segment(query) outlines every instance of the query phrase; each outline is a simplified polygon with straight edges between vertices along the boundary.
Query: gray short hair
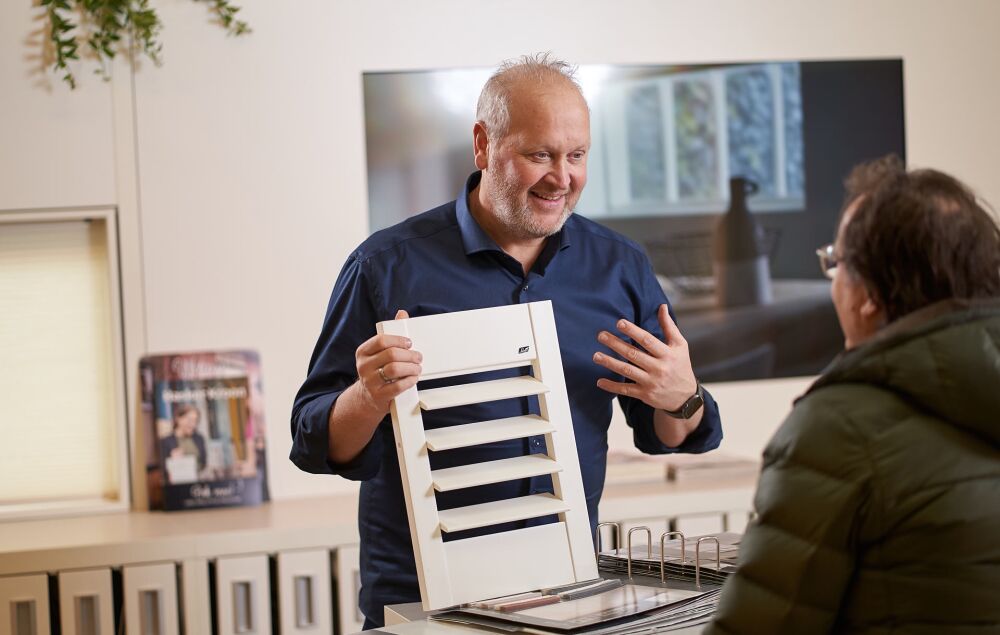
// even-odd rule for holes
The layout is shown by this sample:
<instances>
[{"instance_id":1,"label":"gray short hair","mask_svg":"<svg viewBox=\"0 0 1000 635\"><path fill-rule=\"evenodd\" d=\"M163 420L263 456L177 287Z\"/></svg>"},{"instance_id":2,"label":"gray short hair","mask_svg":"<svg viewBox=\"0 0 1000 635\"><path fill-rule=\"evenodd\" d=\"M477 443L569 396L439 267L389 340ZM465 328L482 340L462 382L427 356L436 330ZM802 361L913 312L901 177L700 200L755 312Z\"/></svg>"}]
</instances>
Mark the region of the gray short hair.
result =
<instances>
[{"instance_id":1,"label":"gray short hair","mask_svg":"<svg viewBox=\"0 0 1000 635\"><path fill-rule=\"evenodd\" d=\"M485 127L489 139L496 140L504 136L510 123L509 104L512 88L516 83L527 80L540 84L563 82L574 87L582 95L580 84L575 80L576 67L555 57L549 52L522 55L518 59L505 60L485 84L478 100L476 116L478 121Z\"/></svg>"}]
</instances>

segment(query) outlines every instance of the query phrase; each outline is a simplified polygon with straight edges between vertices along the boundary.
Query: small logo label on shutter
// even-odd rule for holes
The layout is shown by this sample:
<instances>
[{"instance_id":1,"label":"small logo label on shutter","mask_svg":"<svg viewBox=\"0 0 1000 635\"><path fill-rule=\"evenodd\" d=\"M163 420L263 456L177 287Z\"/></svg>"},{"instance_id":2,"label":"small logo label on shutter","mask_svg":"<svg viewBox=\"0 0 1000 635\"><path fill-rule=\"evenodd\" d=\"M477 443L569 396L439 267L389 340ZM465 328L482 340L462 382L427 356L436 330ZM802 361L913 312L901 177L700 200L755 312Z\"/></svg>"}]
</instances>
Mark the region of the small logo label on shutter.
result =
<instances>
[{"instance_id":1,"label":"small logo label on shutter","mask_svg":"<svg viewBox=\"0 0 1000 635\"><path fill-rule=\"evenodd\" d=\"M527 352L530 350L530 346L523 346L518 349L518 354L522 354Z\"/></svg>"}]
</instances>

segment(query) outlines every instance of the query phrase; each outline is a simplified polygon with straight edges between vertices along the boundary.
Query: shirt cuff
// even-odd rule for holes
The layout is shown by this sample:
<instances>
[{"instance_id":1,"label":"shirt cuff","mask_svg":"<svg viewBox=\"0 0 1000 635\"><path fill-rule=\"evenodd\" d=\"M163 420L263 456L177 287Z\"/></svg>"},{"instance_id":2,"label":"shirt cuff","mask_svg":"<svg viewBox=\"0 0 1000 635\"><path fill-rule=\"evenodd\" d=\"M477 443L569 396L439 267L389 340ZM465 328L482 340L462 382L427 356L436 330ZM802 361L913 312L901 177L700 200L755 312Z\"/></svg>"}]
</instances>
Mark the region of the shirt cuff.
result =
<instances>
[{"instance_id":1,"label":"shirt cuff","mask_svg":"<svg viewBox=\"0 0 1000 635\"><path fill-rule=\"evenodd\" d=\"M292 445L289 457L293 464L308 473L338 475L349 480L363 481L372 478L379 472L382 438L377 431L358 456L345 464L336 464L328 459L329 434L329 415L334 403L343 391L335 391L317 397L303 406L292 419Z\"/></svg>"},{"instance_id":2,"label":"shirt cuff","mask_svg":"<svg viewBox=\"0 0 1000 635\"><path fill-rule=\"evenodd\" d=\"M695 454L702 453L715 449L720 445L723 435L718 405L710 393L704 389L703 396L704 400L703 415L699 424L678 447L672 448L665 445L656 434L653 420L654 408L634 398L621 398L621 404L628 424L633 430L634 446L646 454L688 453Z\"/></svg>"}]
</instances>

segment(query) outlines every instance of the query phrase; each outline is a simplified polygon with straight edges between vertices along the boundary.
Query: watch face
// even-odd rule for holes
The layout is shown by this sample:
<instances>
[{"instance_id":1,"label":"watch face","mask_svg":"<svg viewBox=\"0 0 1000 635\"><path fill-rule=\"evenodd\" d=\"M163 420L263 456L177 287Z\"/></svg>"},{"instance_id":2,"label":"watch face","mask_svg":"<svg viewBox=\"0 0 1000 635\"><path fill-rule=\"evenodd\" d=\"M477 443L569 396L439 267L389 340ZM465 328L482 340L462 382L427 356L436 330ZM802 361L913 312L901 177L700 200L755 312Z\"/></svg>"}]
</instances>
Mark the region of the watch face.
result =
<instances>
[{"instance_id":1,"label":"watch face","mask_svg":"<svg viewBox=\"0 0 1000 635\"><path fill-rule=\"evenodd\" d=\"M687 419L691 418L704 404L703 389L699 382L695 394L690 397L676 411L662 410L672 417L676 418Z\"/></svg>"},{"instance_id":2,"label":"watch face","mask_svg":"<svg viewBox=\"0 0 1000 635\"><path fill-rule=\"evenodd\" d=\"M704 402L702 395L700 393L692 396L684 405L682 410L683 418L687 419L694 415L697 411L697 410L703 406Z\"/></svg>"}]
</instances>

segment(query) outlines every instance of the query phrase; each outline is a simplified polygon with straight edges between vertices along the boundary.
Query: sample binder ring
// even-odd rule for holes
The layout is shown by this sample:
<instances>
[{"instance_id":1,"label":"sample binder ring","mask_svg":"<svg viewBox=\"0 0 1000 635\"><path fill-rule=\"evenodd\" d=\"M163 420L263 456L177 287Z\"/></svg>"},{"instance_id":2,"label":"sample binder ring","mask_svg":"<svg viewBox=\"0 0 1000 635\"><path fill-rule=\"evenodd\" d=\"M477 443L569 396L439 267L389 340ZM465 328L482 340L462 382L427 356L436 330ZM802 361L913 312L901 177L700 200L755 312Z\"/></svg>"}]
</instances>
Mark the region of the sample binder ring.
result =
<instances>
[{"instance_id":1,"label":"sample binder ring","mask_svg":"<svg viewBox=\"0 0 1000 635\"><path fill-rule=\"evenodd\" d=\"M607 526L613 527L614 530L612 534L614 541L616 552L618 550L620 542L620 527L618 523L614 522L603 522L598 524L595 533L595 557L599 558L601 549L601 528Z\"/></svg>"},{"instance_id":2,"label":"sample binder ring","mask_svg":"<svg viewBox=\"0 0 1000 635\"><path fill-rule=\"evenodd\" d=\"M699 538L696 544L695 564L696 580L695 578L696 587L700 589L701 588L700 579L700 546L702 542L709 541L714 541L716 548L716 571L721 570L721 547L720 542L716 536L704 536Z\"/></svg>"},{"instance_id":3,"label":"sample binder ring","mask_svg":"<svg viewBox=\"0 0 1000 635\"><path fill-rule=\"evenodd\" d=\"M636 531L644 531L647 536L647 560L652 557L651 545L652 541L652 532L648 527L642 526L640 527L634 527L629 530L627 536L627 570L629 579L632 579L632 534Z\"/></svg>"},{"instance_id":4,"label":"sample binder ring","mask_svg":"<svg viewBox=\"0 0 1000 635\"><path fill-rule=\"evenodd\" d=\"M681 545L681 567L685 566L686 560L686 541L684 533L679 531L669 531L661 534L660 541L660 579L662 583L665 583L665 540L669 537L675 535L680 537Z\"/></svg>"}]
</instances>

